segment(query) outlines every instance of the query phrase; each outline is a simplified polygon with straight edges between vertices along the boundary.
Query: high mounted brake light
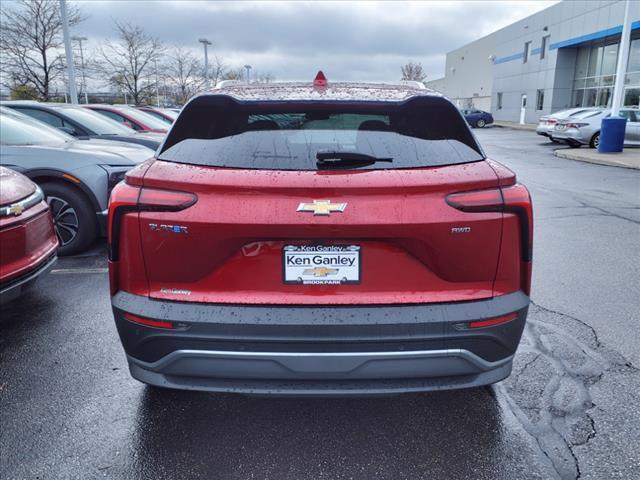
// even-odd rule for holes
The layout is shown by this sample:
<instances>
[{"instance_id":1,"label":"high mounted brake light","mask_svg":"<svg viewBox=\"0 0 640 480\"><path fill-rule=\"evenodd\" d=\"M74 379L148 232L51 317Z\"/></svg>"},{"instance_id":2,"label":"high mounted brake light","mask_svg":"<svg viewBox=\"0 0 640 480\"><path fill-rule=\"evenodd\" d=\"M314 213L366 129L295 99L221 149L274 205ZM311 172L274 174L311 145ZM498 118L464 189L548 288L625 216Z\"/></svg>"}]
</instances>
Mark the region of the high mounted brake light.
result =
<instances>
[{"instance_id":1,"label":"high mounted brake light","mask_svg":"<svg viewBox=\"0 0 640 480\"><path fill-rule=\"evenodd\" d=\"M109 201L108 240L110 261L117 261L119 256L119 241L122 218L126 213L148 211L173 212L184 210L197 202L197 196L193 193L134 186L122 181L113 189Z\"/></svg>"},{"instance_id":2,"label":"high mounted brake light","mask_svg":"<svg viewBox=\"0 0 640 480\"><path fill-rule=\"evenodd\" d=\"M328 81L326 77L322 71L320 69L317 74L313 82L314 88L326 88L328 84Z\"/></svg>"}]
</instances>

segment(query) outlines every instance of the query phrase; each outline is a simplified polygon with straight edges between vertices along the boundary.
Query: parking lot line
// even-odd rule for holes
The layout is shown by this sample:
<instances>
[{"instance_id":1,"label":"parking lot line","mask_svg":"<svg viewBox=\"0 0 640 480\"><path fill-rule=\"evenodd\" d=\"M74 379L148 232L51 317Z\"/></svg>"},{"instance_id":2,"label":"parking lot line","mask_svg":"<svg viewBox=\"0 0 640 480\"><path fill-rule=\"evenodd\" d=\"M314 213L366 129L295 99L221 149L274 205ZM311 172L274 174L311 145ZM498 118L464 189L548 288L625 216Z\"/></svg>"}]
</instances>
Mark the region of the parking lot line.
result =
<instances>
[{"instance_id":1,"label":"parking lot line","mask_svg":"<svg viewBox=\"0 0 640 480\"><path fill-rule=\"evenodd\" d=\"M100 273L100 274L108 272L108 268L104 267L98 268L79 268L59 269L55 269L51 270L50 274L95 274Z\"/></svg>"}]
</instances>

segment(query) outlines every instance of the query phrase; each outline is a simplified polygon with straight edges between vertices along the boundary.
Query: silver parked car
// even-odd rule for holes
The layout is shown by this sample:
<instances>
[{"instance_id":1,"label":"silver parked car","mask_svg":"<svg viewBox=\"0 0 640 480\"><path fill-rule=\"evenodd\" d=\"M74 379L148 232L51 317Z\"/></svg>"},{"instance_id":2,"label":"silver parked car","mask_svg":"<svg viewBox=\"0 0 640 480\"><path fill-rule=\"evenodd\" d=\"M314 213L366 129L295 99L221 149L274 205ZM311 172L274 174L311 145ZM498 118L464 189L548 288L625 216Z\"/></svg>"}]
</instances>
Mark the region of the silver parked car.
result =
<instances>
[{"instance_id":1,"label":"silver parked car","mask_svg":"<svg viewBox=\"0 0 640 480\"><path fill-rule=\"evenodd\" d=\"M53 214L56 233L60 242L59 255L66 255L79 252L95 240L98 234L106 232L106 215L110 190L122 179L127 171L153 155L153 150L143 146L134 144L90 139L79 140L44 123L5 107L0 107L0 165L7 167L25 174L41 187Z\"/></svg>"},{"instance_id":2,"label":"silver parked car","mask_svg":"<svg viewBox=\"0 0 640 480\"><path fill-rule=\"evenodd\" d=\"M32 101L6 101L0 105L11 108L50 125L80 139L93 138L104 140L112 140L138 144L156 150L164 138L164 134L147 132L149 133L138 132L110 118L77 105L57 103L44 103Z\"/></svg>"},{"instance_id":3,"label":"silver parked car","mask_svg":"<svg viewBox=\"0 0 640 480\"><path fill-rule=\"evenodd\" d=\"M563 120L558 121L551 134L553 140L565 143L572 147L579 147L583 145L588 145L592 148L597 148L599 144L602 119L611 116L611 109L596 108L592 108ZM626 108L620 110L620 116L627 118L627 122L625 134L625 145L640 145L640 112L636 109L630 109Z\"/></svg>"},{"instance_id":4,"label":"silver parked car","mask_svg":"<svg viewBox=\"0 0 640 480\"><path fill-rule=\"evenodd\" d=\"M548 115L540 117L536 132L539 135L547 137L553 141L551 134L557 122L588 110L588 108L582 107L580 108L575 108L558 111Z\"/></svg>"}]
</instances>

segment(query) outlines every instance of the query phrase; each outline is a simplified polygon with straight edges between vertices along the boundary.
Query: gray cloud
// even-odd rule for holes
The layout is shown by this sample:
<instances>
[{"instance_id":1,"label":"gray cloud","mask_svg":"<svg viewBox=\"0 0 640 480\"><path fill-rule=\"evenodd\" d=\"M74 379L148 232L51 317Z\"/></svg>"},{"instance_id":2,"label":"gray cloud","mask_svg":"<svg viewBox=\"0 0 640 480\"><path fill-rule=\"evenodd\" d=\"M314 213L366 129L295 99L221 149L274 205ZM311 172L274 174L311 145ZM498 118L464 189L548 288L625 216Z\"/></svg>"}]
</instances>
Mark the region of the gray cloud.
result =
<instances>
[{"instance_id":1,"label":"gray cloud","mask_svg":"<svg viewBox=\"0 0 640 480\"><path fill-rule=\"evenodd\" d=\"M331 79L394 80L399 77L399 67L408 60L421 61L430 79L442 76L446 52L554 3L550 1L382 2L231 2L141 1L104 1L98 2L76 1L88 19L75 30L90 37L90 47L113 35L113 21L118 20L140 25L167 44L190 47L199 52L198 38L206 37L214 42L213 53L223 58L226 63L239 66L249 62L256 71L269 72L282 80L309 78L321 67Z\"/></svg>"}]
</instances>

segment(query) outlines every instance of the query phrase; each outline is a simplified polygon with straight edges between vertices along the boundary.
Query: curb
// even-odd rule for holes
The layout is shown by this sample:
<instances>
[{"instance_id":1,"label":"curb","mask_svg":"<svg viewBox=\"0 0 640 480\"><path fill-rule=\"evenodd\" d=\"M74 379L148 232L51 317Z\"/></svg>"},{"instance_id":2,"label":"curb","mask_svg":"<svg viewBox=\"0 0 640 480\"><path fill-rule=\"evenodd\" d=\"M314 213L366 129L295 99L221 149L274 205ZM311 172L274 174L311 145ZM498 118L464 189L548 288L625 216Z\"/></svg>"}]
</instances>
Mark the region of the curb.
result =
<instances>
[{"instance_id":1,"label":"curb","mask_svg":"<svg viewBox=\"0 0 640 480\"><path fill-rule=\"evenodd\" d=\"M537 125L531 124L526 124L522 125L518 124L510 124L498 123L494 122L493 125L494 127L511 129L513 130L528 131L535 132Z\"/></svg>"},{"instance_id":2,"label":"curb","mask_svg":"<svg viewBox=\"0 0 640 480\"><path fill-rule=\"evenodd\" d=\"M627 155L621 154L599 154L596 152L581 153L578 151L567 149L558 149L554 151L555 157L601 165L640 170L640 149ZM615 156L619 156L619 158L611 158Z\"/></svg>"}]
</instances>

